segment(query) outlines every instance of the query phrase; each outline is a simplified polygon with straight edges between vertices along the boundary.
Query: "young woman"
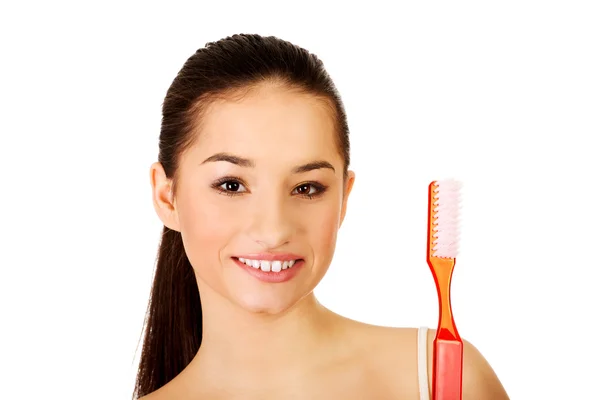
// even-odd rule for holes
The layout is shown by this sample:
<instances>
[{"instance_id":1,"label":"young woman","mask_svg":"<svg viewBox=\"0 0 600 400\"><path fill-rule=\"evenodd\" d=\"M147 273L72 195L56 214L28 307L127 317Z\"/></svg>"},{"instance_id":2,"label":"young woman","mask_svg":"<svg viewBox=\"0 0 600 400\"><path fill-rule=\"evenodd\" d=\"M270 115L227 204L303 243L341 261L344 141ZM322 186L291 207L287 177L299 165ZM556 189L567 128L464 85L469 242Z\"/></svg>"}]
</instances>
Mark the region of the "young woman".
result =
<instances>
[{"instance_id":1,"label":"young woman","mask_svg":"<svg viewBox=\"0 0 600 400\"><path fill-rule=\"evenodd\" d=\"M323 307L312 292L326 272L334 255L337 233L343 221L355 177L350 167L348 124L341 98L319 59L302 48L277 38L254 35L235 35L203 47L188 59L169 89L164 102L159 155L150 172L154 206L164 226L146 324L145 336L134 396L150 400L173 399L325 399L428 399L431 374L431 348L434 331L374 326L347 319ZM466 341L464 359L464 400L508 399L493 370L477 350ZM424 351L425 357L418 357L419 344Z\"/></svg>"}]
</instances>

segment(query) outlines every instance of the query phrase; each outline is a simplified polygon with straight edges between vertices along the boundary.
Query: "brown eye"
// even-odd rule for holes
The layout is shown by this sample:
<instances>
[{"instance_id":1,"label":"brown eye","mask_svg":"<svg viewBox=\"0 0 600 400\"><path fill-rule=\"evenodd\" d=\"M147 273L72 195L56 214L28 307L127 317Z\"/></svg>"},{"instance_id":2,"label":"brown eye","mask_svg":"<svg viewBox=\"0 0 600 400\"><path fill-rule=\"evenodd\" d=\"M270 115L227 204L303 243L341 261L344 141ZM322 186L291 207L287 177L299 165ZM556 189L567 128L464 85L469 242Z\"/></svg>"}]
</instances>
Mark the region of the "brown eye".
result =
<instances>
[{"instance_id":1,"label":"brown eye","mask_svg":"<svg viewBox=\"0 0 600 400\"><path fill-rule=\"evenodd\" d=\"M228 182L223 185L225 185L225 189L229 191L236 191L238 190L240 185L239 184L238 182Z\"/></svg>"},{"instance_id":2,"label":"brown eye","mask_svg":"<svg viewBox=\"0 0 600 400\"><path fill-rule=\"evenodd\" d=\"M310 193L312 186L311 184L305 184L296 188L297 192L300 194L305 195L312 194L314 193Z\"/></svg>"},{"instance_id":3,"label":"brown eye","mask_svg":"<svg viewBox=\"0 0 600 400\"><path fill-rule=\"evenodd\" d=\"M231 192L236 193L244 191L245 190L240 190L240 189L245 187L239 182L235 181L226 181L219 186L221 190L228 192Z\"/></svg>"},{"instance_id":4,"label":"brown eye","mask_svg":"<svg viewBox=\"0 0 600 400\"><path fill-rule=\"evenodd\" d=\"M311 182L309 183L305 183L298 186L294 189L293 194L296 194L306 198L312 199L313 198L322 195L326 190L328 188L316 182Z\"/></svg>"}]
</instances>

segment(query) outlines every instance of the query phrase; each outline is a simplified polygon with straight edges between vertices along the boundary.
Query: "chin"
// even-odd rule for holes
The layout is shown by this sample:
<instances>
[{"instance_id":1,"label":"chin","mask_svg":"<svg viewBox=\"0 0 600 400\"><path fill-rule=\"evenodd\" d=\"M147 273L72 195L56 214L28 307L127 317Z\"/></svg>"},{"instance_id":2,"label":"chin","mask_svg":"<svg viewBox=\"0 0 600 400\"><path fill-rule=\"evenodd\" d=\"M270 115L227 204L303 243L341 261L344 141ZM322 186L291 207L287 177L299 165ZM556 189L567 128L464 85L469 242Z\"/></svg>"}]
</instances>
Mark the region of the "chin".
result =
<instances>
[{"instance_id":1,"label":"chin","mask_svg":"<svg viewBox=\"0 0 600 400\"><path fill-rule=\"evenodd\" d=\"M241 308L248 312L253 313L260 314L275 315L284 313L296 304L301 299L292 297L290 293L266 293L246 293L241 296L237 296L234 300Z\"/></svg>"}]
</instances>

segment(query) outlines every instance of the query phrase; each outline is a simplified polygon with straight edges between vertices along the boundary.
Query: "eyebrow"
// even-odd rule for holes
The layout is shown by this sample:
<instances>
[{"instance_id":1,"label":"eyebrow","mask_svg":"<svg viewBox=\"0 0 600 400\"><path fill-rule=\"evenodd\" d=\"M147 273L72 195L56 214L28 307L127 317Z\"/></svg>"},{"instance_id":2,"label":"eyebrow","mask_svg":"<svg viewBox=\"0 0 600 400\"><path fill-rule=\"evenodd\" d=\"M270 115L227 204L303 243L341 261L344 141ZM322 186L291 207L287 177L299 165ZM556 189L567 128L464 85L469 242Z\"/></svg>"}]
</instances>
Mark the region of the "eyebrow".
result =
<instances>
[{"instance_id":1,"label":"eyebrow","mask_svg":"<svg viewBox=\"0 0 600 400\"><path fill-rule=\"evenodd\" d=\"M255 162L249 159L238 156L232 154L226 153L220 152L222 153L217 153L209 157L200 164L201 165L211 162L225 161L242 167L255 167ZM309 163L298 166L293 168L292 172L297 174L319 169L330 169L335 173L335 169L332 164L326 161L315 161Z\"/></svg>"},{"instance_id":2,"label":"eyebrow","mask_svg":"<svg viewBox=\"0 0 600 400\"><path fill-rule=\"evenodd\" d=\"M204 160L201 165L211 162L225 161L242 167L254 167L255 163L248 159L237 156L227 153L217 153Z\"/></svg>"}]
</instances>

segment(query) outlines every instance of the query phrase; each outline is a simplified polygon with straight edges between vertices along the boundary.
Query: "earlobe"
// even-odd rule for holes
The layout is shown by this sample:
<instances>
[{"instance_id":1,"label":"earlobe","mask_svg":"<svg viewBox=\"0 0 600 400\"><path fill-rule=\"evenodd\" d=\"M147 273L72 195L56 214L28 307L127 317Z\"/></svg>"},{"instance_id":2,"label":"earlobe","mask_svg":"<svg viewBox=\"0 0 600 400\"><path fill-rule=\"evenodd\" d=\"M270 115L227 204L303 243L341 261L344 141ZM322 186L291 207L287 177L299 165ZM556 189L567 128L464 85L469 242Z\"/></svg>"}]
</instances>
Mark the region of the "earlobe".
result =
<instances>
[{"instance_id":1,"label":"earlobe","mask_svg":"<svg viewBox=\"0 0 600 400\"><path fill-rule=\"evenodd\" d=\"M177 212L172 194L172 180L167 178L163 166L158 162L154 162L150 168L150 179L152 190L152 197L154 208L158 216L164 225L172 230L180 231Z\"/></svg>"},{"instance_id":2,"label":"earlobe","mask_svg":"<svg viewBox=\"0 0 600 400\"><path fill-rule=\"evenodd\" d=\"M345 218L347 208L347 204L349 196L352 190L355 180L355 173L352 171L348 171L348 173L344 187L344 191L342 205L339 227L341 226Z\"/></svg>"}]
</instances>

